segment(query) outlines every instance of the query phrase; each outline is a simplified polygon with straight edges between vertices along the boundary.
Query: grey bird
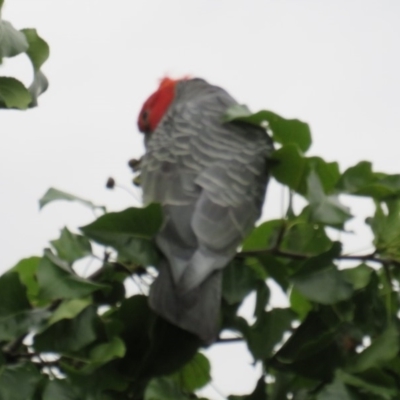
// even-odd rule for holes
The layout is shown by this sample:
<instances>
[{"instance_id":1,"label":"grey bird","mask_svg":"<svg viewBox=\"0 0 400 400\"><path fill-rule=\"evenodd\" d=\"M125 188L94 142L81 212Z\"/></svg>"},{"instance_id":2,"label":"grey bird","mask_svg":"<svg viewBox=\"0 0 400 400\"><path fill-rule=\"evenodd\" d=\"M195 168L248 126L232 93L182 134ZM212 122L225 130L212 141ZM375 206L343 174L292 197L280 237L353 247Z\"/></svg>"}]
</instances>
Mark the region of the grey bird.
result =
<instances>
[{"instance_id":1,"label":"grey bird","mask_svg":"<svg viewBox=\"0 0 400 400\"><path fill-rule=\"evenodd\" d=\"M155 202L162 204L164 223L156 238L156 243L165 257L159 266L159 274L151 288L149 299L150 307L158 314L173 324L198 336L206 343L212 343L217 337L219 330L219 314L221 299L222 270L234 257L241 242L249 233L260 216L269 177L268 160L273 150L272 140L263 128L241 122L222 122L228 108L238 103L223 89L198 78L174 80L164 77L157 91L150 96L144 104L139 114L138 125L141 132L145 133L146 152L141 161L141 180L144 204Z\"/></svg>"}]
</instances>

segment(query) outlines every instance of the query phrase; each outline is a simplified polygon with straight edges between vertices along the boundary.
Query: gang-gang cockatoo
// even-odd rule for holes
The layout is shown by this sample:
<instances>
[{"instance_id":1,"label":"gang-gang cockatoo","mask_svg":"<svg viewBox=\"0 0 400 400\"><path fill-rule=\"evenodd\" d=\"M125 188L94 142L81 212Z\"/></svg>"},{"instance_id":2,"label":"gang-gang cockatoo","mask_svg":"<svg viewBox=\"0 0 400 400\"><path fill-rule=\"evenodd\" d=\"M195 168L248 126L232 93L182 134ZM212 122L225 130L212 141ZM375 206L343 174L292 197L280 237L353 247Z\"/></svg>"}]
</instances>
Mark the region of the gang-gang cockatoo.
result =
<instances>
[{"instance_id":1,"label":"gang-gang cockatoo","mask_svg":"<svg viewBox=\"0 0 400 400\"><path fill-rule=\"evenodd\" d=\"M156 238L156 243L165 257L159 268L159 274L150 290L150 307L169 322L195 334L208 344L214 341L218 333L218 321L221 297L222 270L234 256L242 240L250 232L260 215L269 176L267 161L273 150L272 142L265 130L260 127L241 122L224 123L223 118L228 108L238 103L222 88L209 84L205 80L184 78L179 80L164 78L156 92L147 99L140 112L138 120L139 130L145 134L146 152L141 161L141 180L144 204L155 202L162 204L164 223Z\"/></svg>"}]
</instances>

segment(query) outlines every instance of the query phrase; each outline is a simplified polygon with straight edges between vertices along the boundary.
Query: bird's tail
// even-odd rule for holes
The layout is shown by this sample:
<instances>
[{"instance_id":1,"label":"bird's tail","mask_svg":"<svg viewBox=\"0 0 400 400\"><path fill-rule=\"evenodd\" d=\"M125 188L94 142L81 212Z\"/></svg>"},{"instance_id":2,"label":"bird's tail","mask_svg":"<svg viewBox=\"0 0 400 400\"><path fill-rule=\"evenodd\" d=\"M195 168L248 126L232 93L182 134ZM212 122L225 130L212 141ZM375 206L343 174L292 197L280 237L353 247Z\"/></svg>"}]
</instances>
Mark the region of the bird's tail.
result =
<instances>
[{"instance_id":1,"label":"bird's tail","mask_svg":"<svg viewBox=\"0 0 400 400\"><path fill-rule=\"evenodd\" d=\"M166 259L160 265L158 277L152 285L150 291L149 299L150 307L158 314L173 324L183 329L195 334L207 343L211 343L216 340L219 329L219 314L221 298L221 294L222 274L220 270L214 272L199 286L192 290L183 294L178 294Z\"/></svg>"}]
</instances>

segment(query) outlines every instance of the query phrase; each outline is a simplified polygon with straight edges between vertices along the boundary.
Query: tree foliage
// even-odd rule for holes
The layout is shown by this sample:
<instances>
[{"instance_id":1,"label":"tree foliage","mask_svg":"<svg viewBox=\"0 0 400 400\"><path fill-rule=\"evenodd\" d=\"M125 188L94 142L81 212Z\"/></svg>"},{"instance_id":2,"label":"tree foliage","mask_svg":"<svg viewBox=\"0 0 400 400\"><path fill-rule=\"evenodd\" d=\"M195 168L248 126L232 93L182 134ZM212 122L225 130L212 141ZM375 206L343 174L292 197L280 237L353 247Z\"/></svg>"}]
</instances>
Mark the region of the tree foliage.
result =
<instances>
[{"instance_id":1,"label":"tree foliage","mask_svg":"<svg viewBox=\"0 0 400 400\"><path fill-rule=\"evenodd\" d=\"M39 95L48 89L48 80L40 69L49 56L49 47L45 41L38 35L36 29L25 29L19 30L15 29L11 23L2 19L2 9L4 0L0 0L0 64L4 63L4 59L24 54L28 57L31 62L33 69L33 80L31 84L27 89L21 81L13 77L0 76L0 108L13 108L23 110L32 107L37 106L37 100Z\"/></svg>"},{"instance_id":2,"label":"tree foliage","mask_svg":"<svg viewBox=\"0 0 400 400\"><path fill-rule=\"evenodd\" d=\"M399 318L400 244L400 175L391 175L373 171L371 163L364 161L342 172L338 164L307 154L312 142L309 126L302 121L285 119L268 110L252 114L244 105L227 110L225 121L240 121L263 126L272 135L277 148L270 162L272 177L290 192L289 207L281 218L263 222L246 238L236 256L224 271L221 310L221 331L231 332L231 339L220 338L213 346L232 340L244 341L255 362L262 363L262 374L251 394L228 396L232 400L349 400L398 399L400 395ZM0 400L81 399L100 400L136 399L153 400L189 400L197 397L195 392L211 380L210 363L201 351L204 346L197 337L166 322L148 308L147 293L161 256L153 240L162 223L161 207L155 203L143 208L130 208L121 212L109 212L103 206L52 188L39 201L42 208L55 201L73 201L92 209L99 217L75 233L65 228L41 255L23 259L0 277ZM26 53L34 67L34 81L28 90L16 78L0 77L0 107L24 109L36 105L37 98L47 87L47 81L40 69L49 54L48 46L32 28L19 31L0 18L0 59ZM343 195L368 197L375 206L375 213L366 220L374 237L372 252L362 255L347 255L342 252L342 243L332 240L329 230L343 231L352 216L348 207L339 200ZM289 307L272 307L269 301L272 281L279 285L288 298ZM256 295L252 322L238 315L239 307L250 294ZM81 264L94 261L99 264L96 271L88 276ZM131 295L126 282L135 282L140 294ZM304 207L299 211L293 205L301 196ZM130 162L136 172L139 163ZM109 180L107 187L113 188L113 180Z\"/></svg>"},{"instance_id":3,"label":"tree foliage","mask_svg":"<svg viewBox=\"0 0 400 400\"><path fill-rule=\"evenodd\" d=\"M287 120L269 111L252 114L243 106L228 110L226 119L267 126L277 145L271 164L272 177L290 190L292 200L283 218L263 222L246 238L236 256L224 271L220 329L234 333L234 339L220 339L213 345L218 346L225 340L244 340L255 361L263 364L263 373L252 393L243 396L231 395L231 400L297 399L302 400L359 399L397 399L400 394L399 322L400 238L400 176L374 172L370 162L362 162L341 172L337 163L305 155L311 144L311 135L307 124L297 120ZM43 255L24 259L0 277L0 343L0 399L127 399L164 400L193 398L195 391L209 382L211 378L209 362L201 352L202 344L196 337L164 321L149 309L146 295L160 257L153 240L162 222L161 206L152 204L144 208L130 208L121 212L109 212L101 205L51 188L40 200L41 207L58 200L76 201L102 215L76 233L64 228L58 238L50 242ZM360 256L343 255L342 244L329 238L327 227L342 231L351 217L350 210L338 200L342 194L368 197L374 202L376 212L366 221L374 236L374 251ZM271 280L275 281L288 296L290 308L272 308L269 304ZM254 323L237 315L240 305L250 293L255 293ZM100 259L100 266L91 276L83 275L78 267L82 259ZM126 292L126 280L134 280L143 293L132 295ZM303 209L296 213L293 203L300 195L305 203ZM341 260L353 260L353 267L339 268Z\"/></svg>"}]
</instances>

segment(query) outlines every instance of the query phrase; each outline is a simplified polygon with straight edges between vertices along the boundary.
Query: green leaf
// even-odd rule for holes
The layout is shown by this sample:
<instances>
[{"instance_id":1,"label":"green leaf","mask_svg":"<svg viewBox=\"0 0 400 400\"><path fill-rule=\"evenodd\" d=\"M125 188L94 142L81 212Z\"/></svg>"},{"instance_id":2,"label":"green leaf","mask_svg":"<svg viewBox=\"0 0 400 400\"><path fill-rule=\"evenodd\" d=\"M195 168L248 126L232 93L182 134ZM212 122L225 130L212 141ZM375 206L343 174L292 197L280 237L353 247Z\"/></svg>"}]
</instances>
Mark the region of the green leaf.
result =
<instances>
[{"instance_id":1,"label":"green leaf","mask_svg":"<svg viewBox=\"0 0 400 400\"><path fill-rule=\"evenodd\" d=\"M82 398L76 389L76 388L71 385L71 383L64 380L53 380L49 381L45 388L42 396L42 400L82 400Z\"/></svg>"},{"instance_id":2,"label":"green leaf","mask_svg":"<svg viewBox=\"0 0 400 400\"><path fill-rule=\"evenodd\" d=\"M11 364L4 368L0 369L0 400L33 400L36 398L34 395L38 385L42 378L42 377L37 367L32 363L15 364Z\"/></svg>"},{"instance_id":3,"label":"green leaf","mask_svg":"<svg viewBox=\"0 0 400 400\"><path fill-rule=\"evenodd\" d=\"M31 61L35 71L38 71L44 63L48 58L50 52L48 44L38 35L36 29L22 29L21 32L25 37L29 47L25 50L27 54Z\"/></svg>"},{"instance_id":4,"label":"green leaf","mask_svg":"<svg viewBox=\"0 0 400 400\"><path fill-rule=\"evenodd\" d=\"M93 348L90 353L90 358L91 362L99 365L104 364L114 359L124 357L126 350L124 342L118 337L113 337L109 342L101 344Z\"/></svg>"},{"instance_id":5,"label":"green leaf","mask_svg":"<svg viewBox=\"0 0 400 400\"><path fill-rule=\"evenodd\" d=\"M48 81L44 74L40 70L40 69L44 62L48 59L49 55L49 47L47 43L38 35L36 29L23 29L21 32L24 34L28 42L29 46L28 50L26 52L32 63L34 70L34 79L29 89L32 99L31 107L37 106L37 100L38 96L47 90L48 86Z\"/></svg>"},{"instance_id":6,"label":"green leaf","mask_svg":"<svg viewBox=\"0 0 400 400\"><path fill-rule=\"evenodd\" d=\"M349 211L349 208L342 205L336 196L327 196L324 192L320 179L315 171L311 171L307 179L307 187L308 185L307 197L310 203L310 216L313 221L343 229L344 223L352 217Z\"/></svg>"},{"instance_id":7,"label":"green leaf","mask_svg":"<svg viewBox=\"0 0 400 400\"><path fill-rule=\"evenodd\" d=\"M341 176L339 170L339 166L337 162L331 162L329 163L319 157L308 157L307 160L310 170L314 170L317 174L319 178L325 193L329 193L333 191L337 183Z\"/></svg>"},{"instance_id":8,"label":"green leaf","mask_svg":"<svg viewBox=\"0 0 400 400\"><path fill-rule=\"evenodd\" d=\"M75 261L79 259L92 254L92 250L90 242L87 238L81 235L74 234L69 231L65 226L62 231L59 239L50 242L56 250L59 257L67 261L71 264Z\"/></svg>"},{"instance_id":9,"label":"green leaf","mask_svg":"<svg viewBox=\"0 0 400 400\"><path fill-rule=\"evenodd\" d=\"M372 344L363 351L355 356L352 360L348 368L347 367L348 372L361 372L375 367L379 367L396 357L400 348L399 343L399 333L395 327L391 326L380 336L372 342Z\"/></svg>"},{"instance_id":10,"label":"green leaf","mask_svg":"<svg viewBox=\"0 0 400 400\"><path fill-rule=\"evenodd\" d=\"M247 265L239 261L234 260L225 268L223 272L222 295L229 305L240 303L255 287L258 278L253 269Z\"/></svg>"},{"instance_id":11,"label":"green leaf","mask_svg":"<svg viewBox=\"0 0 400 400\"><path fill-rule=\"evenodd\" d=\"M330 384L325 386L321 392L317 395L316 400L358 400L358 397L354 395L346 385L339 379L335 379L335 381Z\"/></svg>"},{"instance_id":12,"label":"green leaf","mask_svg":"<svg viewBox=\"0 0 400 400\"><path fill-rule=\"evenodd\" d=\"M285 119L270 111L263 110L253 114L249 110L245 105L234 105L228 109L224 118L224 122L241 121L253 124L261 127L266 121L273 133L273 137L275 141L283 145L290 144L296 145L300 150L304 152L308 150L311 144L311 133L308 124L305 123L296 119Z\"/></svg>"},{"instance_id":13,"label":"green leaf","mask_svg":"<svg viewBox=\"0 0 400 400\"><path fill-rule=\"evenodd\" d=\"M61 260L57 260L57 258L49 252L46 252L44 257L40 261L37 271L37 278L40 290L39 295L40 298L49 300L56 299L72 299L78 297L85 297L97 290L105 288L106 286L89 281L74 274L73 271L68 269L68 265L63 265Z\"/></svg>"},{"instance_id":14,"label":"green leaf","mask_svg":"<svg viewBox=\"0 0 400 400\"><path fill-rule=\"evenodd\" d=\"M287 371L307 378L316 379L330 380L336 368L343 363L343 356L338 346L337 341L338 330L340 326L340 321L335 314L327 312L331 309L320 309L319 312L311 311L306 318L285 343L271 361L270 366L278 369L282 371Z\"/></svg>"},{"instance_id":15,"label":"green leaf","mask_svg":"<svg viewBox=\"0 0 400 400\"><path fill-rule=\"evenodd\" d=\"M73 319L79 314L87 307L91 304L91 300L88 298L84 298L82 299L75 299L63 301L57 308L48 322L48 325L51 325L61 320L66 319Z\"/></svg>"},{"instance_id":16,"label":"green leaf","mask_svg":"<svg viewBox=\"0 0 400 400\"><path fill-rule=\"evenodd\" d=\"M40 257L31 257L20 260L11 270L12 271L18 272L19 276L21 282L26 286L27 290L28 299L32 302L36 302L39 291L39 287L36 278L36 272L40 261Z\"/></svg>"},{"instance_id":17,"label":"green leaf","mask_svg":"<svg viewBox=\"0 0 400 400\"><path fill-rule=\"evenodd\" d=\"M192 359L177 372L171 376L182 390L188 392L192 392L203 387L209 382L211 378L210 373L210 363L208 359L201 353L197 353Z\"/></svg>"},{"instance_id":18,"label":"green leaf","mask_svg":"<svg viewBox=\"0 0 400 400\"><path fill-rule=\"evenodd\" d=\"M90 306L85 309L73 319L63 319L51 325L42 332L36 335L34 341L34 347L37 351L44 352L56 352L65 353L77 351L91 343L96 339L95 325L95 321L97 317L96 307Z\"/></svg>"},{"instance_id":19,"label":"green leaf","mask_svg":"<svg viewBox=\"0 0 400 400\"><path fill-rule=\"evenodd\" d=\"M272 220L263 223L254 229L242 244L242 251L251 251L263 249L266 249L275 244L278 234L281 229L284 222L281 220Z\"/></svg>"},{"instance_id":20,"label":"green leaf","mask_svg":"<svg viewBox=\"0 0 400 400\"><path fill-rule=\"evenodd\" d=\"M286 230L281 245L281 249L296 253L312 255L316 255L328 250L332 247L332 242L327 235L324 226L316 223L303 221L300 219L292 221Z\"/></svg>"},{"instance_id":21,"label":"green leaf","mask_svg":"<svg viewBox=\"0 0 400 400\"><path fill-rule=\"evenodd\" d=\"M344 278L343 276L331 261L340 254L341 248L340 244L336 242L329 251L315 257L311 257L302 263L301 267L291 278L295 289L307 299L322 304L333 304L350 298L353 292L352 287Z\"/></svg>"},{"instance_id":22,"label":"green leaf","mask_svg":"<svg viewBox=\"0 0 400 400\"><path fill-rule=\"evenodd\" d=\"M384 212L381 204L377 202L375 215L366 221L370 226L374 234L374 244L381 255L396 259L400 259L400 200L388 200L386 203L388 211L387 213Z\"/></svg>"},{"instance_id":23,"label":"green leaf","mask_svg":"<svg viewBox=\"0 0 400 400\"><path fill-rule=\"evenodd\" d=\"M272 158L276 162L271 167L272 176L279 182L287 186L293 190L301 194L305 194L305 189L304 185L305 177L308 171L307 162L297 147L292 144L288 144L273 153Z\"/></svg>"},{"instance_id":24,"label":"green leaf","mask_svg":"<svg viewBox=\"0 0 400 400\"><path fill-rule=\"evenodd\" d=\"M52 202L60 200L75 201L84 205L88 207L93 210L98 209L105 211L105 207L96 205L89 201L73 195L67 193L54 188L50 188L42 197L39 201L39 206L41 210L45 205L46 205Z\"/></svg>"},{"instance_id":25,"label":"green leaf","mask_svg":"<svg viewBox=\"0 0 400 400\"><path fill-rule=\"evenodd\" d=\"M21 53L26 52L29 46L24 34L14 28L10 22L6 21L0 19L0 59L4 57L13 57Z\"/></svg>"},{"instance_id":26,"label":"green leaf","mask_svg":"<svg viewBox=\"0 0 400 400\"><path fill-rule=\"evenodd\" d=\"M354 268L349 268L342 271L342 273L348 282L352 283L354 290L364 289L369 283L371 279L371 275L374 270L370 267L365 264L362 264Z\"/></svg>"},{"instance_id":27,"label":"green leaf","mask_svg":"<svg viewBox=\"0 0 400 400\"><path fill-rule=\"evenodd\" d=\"M362 393L366 392L376 396L372 397L375 399L377 398L379 399L390 400L395 399L395 397L398 392L395 388L391 388L383 385L378 385L374 383L371 383L356 376L347 373L341 370L337 370L336 376L342 381L348 385L353 386L359 389L361 389Z\"/></svg>"},{"instance_id":28,"label":"green leaf","mask_svg":"<svg viewBox=\"0 0 400 400\"><path fill-rule=\"evenodd\" d=\"M347 169L341 177L337 185L337 189L343 192L355 195L372 197L377 200L384 200L394 196L398 197L400 194L400 174L390 175L373 172L372 169L372 165L370 162L362 161L356 165Z\"/></svg>"},{"instance_id":29,"label":"green leaf","mask_svg":"<svg viewBox=\"0 0 400 400\"><path fill-rule=\"evenodd\" d=\"M297 290L294 287L291 291L290 296L290 303L291 309L297 313L299 317L300 320L304 320L305 318L312 309L312 305L308 299L304 296Z\"/></svg>"},{"instance_id":30,"label":"green leaf","mask_svg":"<svg viewBox=\"0 0 400 400\"><path fill-rule=\"evenodd\" d=\"M160 205L156 204L151 204L145 208L130 208L121 212L109 213L102 216L92 223L81 228L82 232L90 238L104 245L108 245L113 247L118 251L120 256L125 257L138 263L146 266L156 264L158 259L158 251L153 242L154 237L161 226L162 222L162 213Z\"/></svg>"},{"instance_id":31,"label":"green leaf","mask_svg":"<svg viewBox=\"0 0 400 400\"><path fill-rule=\"evenodd\" d=\"M164 377L160 378L156 378L151 380L148 385L145 392L144 396L144 400L189 400L192 398L183 392L177 384L174 379Z\"/></svg>"},{"instance_id":32,"label":"green leaf","mask_svg":"<svg viewBox=\"0 0 400 400\"><path fill-rule=\"evenodd\" d=\"M30 304L27 297L27 291L25 286L21 282L18 273L14 272L8 272L0 277L0 291L2 299L0 303L0 317L9 316L9 315L17 313L21 311L30 310Z\"/></svg>"},{"instance_id":33,"label":"green leaf","mask_svg":"<svg viewBox=\"0 0 400 400\"><path fill-rule=\"evenodd\" d=\"M27 109L32 99L31 95L22 83L16 79L11 77L0 77L0 108L15 108L24 110Z\"/></svg>"},{"instance_id":34,"label":"green leaf","mask_svg":"<svg viewBox=\"0 0 400 400\"><path fill-rule=\"evenodd\" d=\"M247 342L249 349L256 360L259 359L261 360L270 357L275 345L279 343L283 338L283 334L291 328L291 324L295 317L295 314L289 309L281 309L277 308L267 312L262 312L254 325L250 329L247 334Z\"/></svg>"}]
</instances>

